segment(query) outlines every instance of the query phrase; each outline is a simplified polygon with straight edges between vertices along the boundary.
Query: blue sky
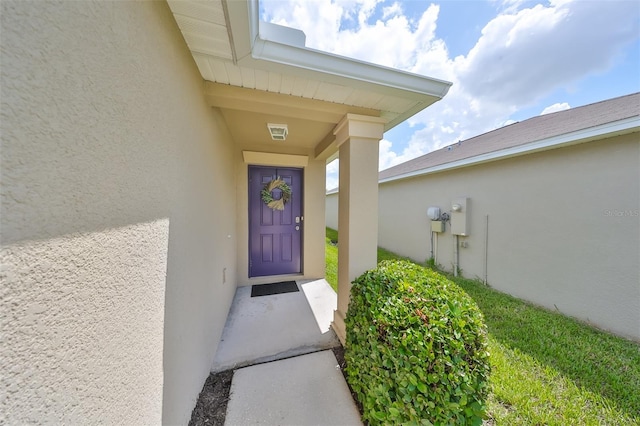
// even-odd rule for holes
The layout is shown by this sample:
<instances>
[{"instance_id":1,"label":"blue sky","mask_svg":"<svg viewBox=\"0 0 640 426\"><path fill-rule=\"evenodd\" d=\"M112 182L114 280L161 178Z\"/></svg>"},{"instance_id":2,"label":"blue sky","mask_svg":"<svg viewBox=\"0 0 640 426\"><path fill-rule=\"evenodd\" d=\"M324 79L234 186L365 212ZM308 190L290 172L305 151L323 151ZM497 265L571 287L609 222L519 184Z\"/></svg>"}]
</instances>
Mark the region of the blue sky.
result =
<instances>
[{"instance_id":1,"label":"blue sky","mask_svg":"<svg viewBox=\"0 0 640 426\"><path fill-rule=\"evenodd\" d=\"M262 20L304 30L308 47L453 82L452 88L444 99L386 133L380 144L380 170L515 121L520 121L543 113L561 110L640 91L640 2L616 0L558 0L546 1L500 0L399 1L387 0L260 0ZM337 163L327 166L327 189L337 186Z\"/></svg>"}]
</instances>

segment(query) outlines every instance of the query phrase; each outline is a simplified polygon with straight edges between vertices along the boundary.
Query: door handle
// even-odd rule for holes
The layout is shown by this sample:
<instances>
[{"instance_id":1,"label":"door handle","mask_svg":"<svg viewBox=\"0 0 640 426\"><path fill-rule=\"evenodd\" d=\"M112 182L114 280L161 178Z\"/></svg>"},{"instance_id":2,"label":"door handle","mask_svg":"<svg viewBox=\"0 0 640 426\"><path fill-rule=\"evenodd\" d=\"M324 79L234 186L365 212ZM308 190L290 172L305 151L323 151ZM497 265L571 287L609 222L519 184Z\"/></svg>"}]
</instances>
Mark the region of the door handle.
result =
<instances>
[{"instance_id":1,"label":"door handle","mask_svg":"<svg viewBox=\"0 0 640 426\"><path fill-rule=\"evenodd\" d=\"M297 231L301 228L298 226L296 226L295 229Z\"/></svg>"}]
</instances>

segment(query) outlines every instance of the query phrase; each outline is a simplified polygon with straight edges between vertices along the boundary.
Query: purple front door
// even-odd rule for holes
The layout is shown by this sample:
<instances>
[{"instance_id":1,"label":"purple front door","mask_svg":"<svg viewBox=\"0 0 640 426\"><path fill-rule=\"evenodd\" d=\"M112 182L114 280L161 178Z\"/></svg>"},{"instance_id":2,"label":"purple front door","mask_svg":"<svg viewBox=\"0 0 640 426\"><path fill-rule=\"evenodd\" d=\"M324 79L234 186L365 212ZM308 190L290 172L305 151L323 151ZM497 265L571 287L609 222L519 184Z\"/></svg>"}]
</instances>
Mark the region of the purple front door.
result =
<instances>
[{"instance_id":1,"label":"purple front door","mask_svg":"<svg viewBox=\"0 0 640 426\"><path fill-rule=\"evenodd\" d=\"M249 277L301 273L302 207L302 169L249 166ZM291 188L290 200L284 204L284 210L269 207L262 199L261 191L273 180L278 178L282 180ZM283 195L281 190L276 188L271 191L271 195L274 200L280 200Z\"/></svg>"}]
</instances>

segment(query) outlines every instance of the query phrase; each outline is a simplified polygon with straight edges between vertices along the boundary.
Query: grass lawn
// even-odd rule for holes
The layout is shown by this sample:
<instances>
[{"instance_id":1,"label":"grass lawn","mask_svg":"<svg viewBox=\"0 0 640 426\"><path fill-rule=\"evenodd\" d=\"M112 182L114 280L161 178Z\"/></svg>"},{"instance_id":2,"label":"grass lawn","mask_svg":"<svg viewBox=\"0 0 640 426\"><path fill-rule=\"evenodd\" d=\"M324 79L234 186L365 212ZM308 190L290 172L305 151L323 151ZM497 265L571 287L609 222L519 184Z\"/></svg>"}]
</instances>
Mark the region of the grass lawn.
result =
<instances>
[{"instance_id":1,"label":"grass lawn","mask_svg":"<svg viewBox=\"0 0 640 426\"><path fill-rule=\"evenodd\" d=\"M594 329L584 324L556 313L545 310L491 289L478 281L448 276L469 294L483 311L488 329L492 371L491 379L492 391L488 403L488 417L495 425L634 425L640 425L640 345ZM337 232L327 228L327 280L335 289L337 285ZM389 251L378 249L378 260L402 258Z\"/></svg>"}]
</instances>

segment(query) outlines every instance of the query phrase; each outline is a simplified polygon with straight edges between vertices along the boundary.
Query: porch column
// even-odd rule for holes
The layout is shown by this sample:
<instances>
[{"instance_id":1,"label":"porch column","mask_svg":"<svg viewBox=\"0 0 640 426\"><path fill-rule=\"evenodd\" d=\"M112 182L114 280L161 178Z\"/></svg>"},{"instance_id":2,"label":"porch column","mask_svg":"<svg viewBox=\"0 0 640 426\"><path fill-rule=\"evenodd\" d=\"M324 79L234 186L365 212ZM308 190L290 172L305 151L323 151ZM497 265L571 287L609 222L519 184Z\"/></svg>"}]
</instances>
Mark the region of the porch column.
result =
<instances>
[{"instance_id":1,"label":"porch column","mask_svg":"<svg viewBox=\"0 0 640 426\"><path fill-rule=\"evenodd\" d=\"M379 142L383 135L385 120L377 117L347 114L335 128L336 143L339 148L339 209L338 216L339 238L338 261L338 301L332 326L343 345L346 339L345 318L349 303L351 282L367 270L375 268L377 261L378 211L378 170Z\"/></svg>"}]
</instances>

